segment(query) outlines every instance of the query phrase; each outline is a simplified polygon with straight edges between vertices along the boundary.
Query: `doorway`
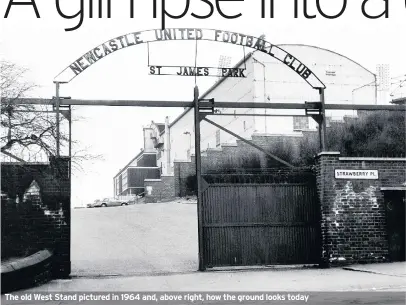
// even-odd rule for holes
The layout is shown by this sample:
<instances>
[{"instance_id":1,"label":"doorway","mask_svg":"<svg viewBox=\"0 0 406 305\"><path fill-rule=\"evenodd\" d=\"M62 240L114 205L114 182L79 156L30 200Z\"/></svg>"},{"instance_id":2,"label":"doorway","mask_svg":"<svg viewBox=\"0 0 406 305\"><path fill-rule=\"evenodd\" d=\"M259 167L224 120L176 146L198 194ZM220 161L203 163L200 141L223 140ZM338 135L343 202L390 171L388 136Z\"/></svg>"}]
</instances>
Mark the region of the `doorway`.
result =
<instances>
[{"instance_id":1,"label":"doorway","mask_svg":"<svg viewBox=\"0 0 406 305\"><path fill-rule=\"evenodd\" d=\"M405 261L405 195L406 192L403 190L398 190L394 191L385 191L384 194L385 205L387 213L387 228L389 247L389 256L391 261L394 262Z\"/></svg>"}]
</instances>

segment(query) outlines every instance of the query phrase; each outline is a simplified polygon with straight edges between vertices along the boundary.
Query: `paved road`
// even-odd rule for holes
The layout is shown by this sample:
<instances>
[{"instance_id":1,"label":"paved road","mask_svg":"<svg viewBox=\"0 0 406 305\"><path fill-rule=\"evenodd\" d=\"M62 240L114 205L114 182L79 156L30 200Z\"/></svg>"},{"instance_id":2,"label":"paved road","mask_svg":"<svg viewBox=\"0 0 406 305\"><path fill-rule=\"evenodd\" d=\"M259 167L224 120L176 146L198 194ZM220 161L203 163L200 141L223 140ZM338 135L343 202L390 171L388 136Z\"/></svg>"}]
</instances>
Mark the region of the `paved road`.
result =
<instances>
[{"instance_id":1,"label":"paved road","mask_svg":"<svg viewBox=\"0 0 406 305\"><path fill-rule=\"evenodd\" d=\"M72 244L71 255L73 276L126 275L149 275L191 272L196 271L198 267L197 218L196 204L147 204L105 208L83 209L72 210Z\"/></svg>"},{"instance_id":2,"label":"paved road","mask_svg":"<svg viewBox=\"0 0 406 305\"><path fill-rule=\"evenodd\" d=\"M286 302L262 302L258 304L384 304L405 304L406 279L403 273L395 275L393 271L404 270L404 264L378 265L380 274L345 270L340 268L326 269L274 269L251 271L205 272L197 272L197 235L196 204L152 204L126 207L74 210L72 214L72 265L74 278L67 280L56 280L39 287L33 288L20 293L73 293L82 294L85 290L90 293L119 294L126 292L131 293L165 291L169 294L174 295L189 293L216 293L249 291L254 292L265 291L276 294L302 291L303 295L307 290L311 296L308 302L302 301ZM60 304L104 304L103 302L70 302L50 301L47 305ZM209 300L203 304L247 304L245 302ZM15 302L7 301L3 295L1 299L6 304L35 304L30 302L20 301ZM105 304L144 304L141 302L111 302ZM333 294L315 294L314 291L341 291ZM348 291L358 291L366 294L356 296ZM198 302L181 302L185 304L202 304ZM157 304L166 304L166 302L153 302ZM394 294L389 291L396 291L401 293Z\"/></svg>"}]
</instances>

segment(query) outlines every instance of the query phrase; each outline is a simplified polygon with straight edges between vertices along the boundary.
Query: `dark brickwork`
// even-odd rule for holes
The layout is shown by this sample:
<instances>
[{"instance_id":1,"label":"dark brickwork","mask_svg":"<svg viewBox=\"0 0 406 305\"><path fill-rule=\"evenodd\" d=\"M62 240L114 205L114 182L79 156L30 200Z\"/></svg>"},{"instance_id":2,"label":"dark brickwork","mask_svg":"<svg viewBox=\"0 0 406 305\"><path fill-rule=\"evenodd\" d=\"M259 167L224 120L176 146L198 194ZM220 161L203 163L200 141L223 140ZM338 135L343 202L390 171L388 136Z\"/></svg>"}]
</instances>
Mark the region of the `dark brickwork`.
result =
<instances>
[{"instance_id":1,"label":"dark brickwork","mask_svg":"<svg viewBox=\"0 0 406 305\"><path fill-rule=\"evenodd\" d=\"M145 192L146 192L145 197L145 203L153 203L170 200L175 198L175 181L173 176L163 176L159 179L155 180L145 180L144 184ZM150 193L147 191L150 190Z\"/></svg>"},{"instance_id":2,"label":"dark brickwork","mask_svg":"<svg viewBox=\"0 0 406 305\"><path fill-rule=\"evenodd\" d=\"M146 154L144 153L141 157L137 163L137 166L140 167L156 167L157 165L157 158L156 154Z\"/></svg>"},{"instance_id":3,"label":"dark brickwork","mask_svg":"<svg viewBox=\"0 0 406 305\"><path fill-rule=\"evenodd\" d=\"M144 180L147 179L159 179L160 175L160 169L158 168L140 168L134 167L136 168L128 168L128 187L144 187Z\"/></svg>"},{"instance_id":4,"label":"dark brickwork","mask_svg":"<svg viewBox=\"0 0 406 305\"><path fill-rule=\"evenodd\" d=\"M188 190L188 183L187 179L189 179L189 177L195 176L196 172L195 162L195 158L193 155L191 158L191 162L174 162L174 193L176 197L184 197L188 195L193 193L193 191Z\"/></svg>"},{"instance_id":5,"label":"dark brickwork","mask_svg":"<svg viewBox=\"0 0 406 305\"><path fill-rule=\"evenodd\" d=\"M372 158L340 158L339 153L323 153L318 156L317 173L317 186L321 204L322 257L323 263L327 265L357 263L383 262L388 260L388 239L386 223L386 210L384 202L382 187L400 187L405 185L406 179L405 167L406 159ZM358 170L379 170L379 180L335 179L335 169Z\"/></svg>"},{"instance_id":6,"label":"dark brickwork","mask_svg":"<svg viewBox=\"0 0 406 305\"><path fill-rule=\"evenodd\" d=\"M31 247L36 248L43 246L50 249L54 255L53 268L54 266L54 277L59 278L68 277L71 271L70 258L70 185L69 169L70 163L69 158L51 158L49 164L9 164L5 163L1 164L1 191L9 198L6 200L2 200L2 221L3 219L3 207L9 206L4 212L9 211L18 205L22 207L30 206L32 212L23 214L19 219L28 225L27 230L37 230L37 233L31 232L39 238L32 239L32 243L39 243ZM34 180L38 184L40 191L40 196L24 198L24 194ZM4 227L2 223L2 231L7 231L10 236L14 236L12 230L18 230L15 226ZM2 238L2 247L7 246L3 244ZM41 213L40 218L37 212Z\"/></svg>"}]
</instances>

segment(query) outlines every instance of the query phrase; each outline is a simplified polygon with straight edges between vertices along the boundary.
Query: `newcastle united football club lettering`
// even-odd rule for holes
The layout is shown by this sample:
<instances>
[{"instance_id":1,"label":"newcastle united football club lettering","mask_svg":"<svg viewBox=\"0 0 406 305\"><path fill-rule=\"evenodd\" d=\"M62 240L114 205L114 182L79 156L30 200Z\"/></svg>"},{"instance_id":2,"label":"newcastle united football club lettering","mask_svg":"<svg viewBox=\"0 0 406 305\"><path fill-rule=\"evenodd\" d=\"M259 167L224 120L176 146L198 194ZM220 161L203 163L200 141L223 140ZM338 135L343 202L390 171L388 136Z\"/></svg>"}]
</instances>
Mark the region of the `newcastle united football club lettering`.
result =
<instances>
[{"instance_id":1,"label":"newcastle united football club lettering","mask_svg":"<svg viewBox=\"0 0 406 305\"><path fill-rule=\"evenodd\" d=\"M155 42L160 42L180 40L199 41L201 40L226 43L254 49L264 53L274 58L289 67L313 88L318 89L324 89L325 85L320 80L305 64L298 59L281 48L268 42L261 38L234 32L210 29L188 28L168 28L129 33L111 39L92 49L78 58L56 77L54 81L61 82L69 82L88 68L105 57L122 49L132 46ZM169 75L192 76L212 76L235 77L245 77L245 69L225 69L217 67L178 67L150 66L150 75ZM216 73L219 69L221 73Z\"/></svg>"}]
</instances>

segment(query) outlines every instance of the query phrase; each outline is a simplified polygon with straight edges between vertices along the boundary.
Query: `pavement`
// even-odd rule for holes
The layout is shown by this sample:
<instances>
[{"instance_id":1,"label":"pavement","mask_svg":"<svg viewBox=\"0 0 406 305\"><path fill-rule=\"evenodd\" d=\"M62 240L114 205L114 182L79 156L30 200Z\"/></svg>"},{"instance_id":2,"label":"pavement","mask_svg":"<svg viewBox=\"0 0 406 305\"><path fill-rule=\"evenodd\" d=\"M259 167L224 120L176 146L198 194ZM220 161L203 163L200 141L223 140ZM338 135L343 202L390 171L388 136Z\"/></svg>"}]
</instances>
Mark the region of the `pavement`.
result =
<instances>
[{"instance_id":1,"label":"pavement","mask_svg":"<svg viewBox=\"0 0 406 305\"><path fill-rule=\"evenodd\" d=\"M42 286L15 293L14 296L41 294L45 296L49 294L63 294L76 296L101 294L107 296L115 295L121 297L121 302L63 301L47 301L46 305L80 304L150 304L150 302L123 301L125 297L136 295L154 295L160 292L170 297L189 294L195 296L201 295L204 302L187 301L179 302L158 302L165 304L249 304L245 302L240 302L221 299L221 301L206 300L207 294L213 295L224 296L225 293L239 297L252 293L257 296L266 294L275 297L285 297L291 295L310 298L298 301L275 301L248 303L253 304L357 304L381 305L383 304L402 305L406 304L406 279L404 274L399 275L374 273L346 270L342 268L325 269L281 268L265 268L260 270L250 271L194 272L183 274L136 276L100 277L75 278L68 280L56 280ZM386 273L385 269L392 270L398 267L405 268L405 263L392 265L382 264L367 269L372 271L377 270L382 273ZM45 302L10 301L3 294L2 304L42 304Z\"/></svg>"},{"instance_id":2,"label":"pavement","mask_svg":"<svg viewBox=\"0 0 406 305\"><path fill-rule=\"evenodd\" d=\"M341 268L321 269L295 268L264 268L260 270L232 271L219 271L193 272L180 274L134 276L106 276L73 278L69 280L56 280L40 287L34 288L27 291L63 291L67 292L72 291L173 291L291 291L401 291L406 292L406 274L398 275L352 271ZM373 268L367 268L371 270L376 269L384 273L389 264L380 264ZM397 263L393 265L405 269L406 263ZM387 269L393 269L392 265Z\"/></svg>"},{"instance_id":3,"label":"pavement","mask_svg":"<svg viewBox=\"0 0 406 305\"><path fill-rule=\"evenodd\" d=\"M404 262L396 262L392 263L376 264L354 265L343 268L345 270L362 272L376 274L381 275L385 275L399 277L406 277L406 263Z\"/></svg>"}]
</instances>

